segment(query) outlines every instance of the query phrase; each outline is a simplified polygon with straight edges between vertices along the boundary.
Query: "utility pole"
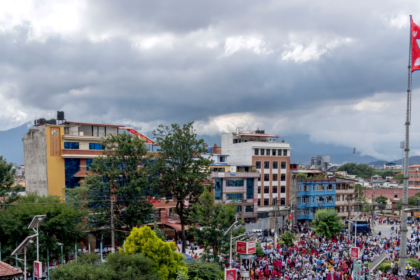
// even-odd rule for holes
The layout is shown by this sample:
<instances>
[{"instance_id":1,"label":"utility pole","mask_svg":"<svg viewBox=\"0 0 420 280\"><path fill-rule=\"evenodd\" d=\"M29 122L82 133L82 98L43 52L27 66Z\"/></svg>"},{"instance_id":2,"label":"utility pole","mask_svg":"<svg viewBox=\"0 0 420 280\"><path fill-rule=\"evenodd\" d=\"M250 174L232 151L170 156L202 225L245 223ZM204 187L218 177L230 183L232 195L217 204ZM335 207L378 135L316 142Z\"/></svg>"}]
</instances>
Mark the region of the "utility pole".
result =
<instances>
[{"instance_id":1,"label":"utility pole","mask_svg":"<svg viewBox=\"0 0 420 280\"><path fill-rule=\"evenodd\" d=\"M111 214L110 218L111 226L111 252L114 253L115 251L115 236L114 219L114 203L113 198L111 193L110 200L110 209Z\"/></svg>"},{"instance_id":2,"label":"utility pole","mask_svg":"<svg viewBox=\"0 0 420 280\"><path fill-rule=\"evenodd\" d=\"M372 197L371 213L371 231L373 234L374 228L374 212L375 212L374 210L376 205L375 200L375 192L373 192Z\"/></svg>"}]
</instances>

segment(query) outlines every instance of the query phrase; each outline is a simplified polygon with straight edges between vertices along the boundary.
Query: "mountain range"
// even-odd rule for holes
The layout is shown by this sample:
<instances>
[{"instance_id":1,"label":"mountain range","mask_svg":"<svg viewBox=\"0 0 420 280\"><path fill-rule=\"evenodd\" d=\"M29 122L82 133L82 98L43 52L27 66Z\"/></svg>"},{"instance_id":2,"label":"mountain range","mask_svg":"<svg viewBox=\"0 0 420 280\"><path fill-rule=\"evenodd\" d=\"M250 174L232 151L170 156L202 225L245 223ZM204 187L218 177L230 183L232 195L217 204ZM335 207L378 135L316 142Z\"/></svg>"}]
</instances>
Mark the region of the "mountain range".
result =
<instances>
[{"instance_id":1,"label":"mountain range","mask_svg":"<svg viewBox=\"0 0 420 280\"><path fill-rule=\"evenodd\" d=\"M296 163L304 164L306 165L310 163L310 158L317 155L330 156L331 162L336 163L351 162L364 163L378 167L383 166L386 161L377 159L373 157L362 155L358 152L353 156L353 148L322 143L316 143L311 141L309 135L291 135L289 136L280 136L279 141L283 140L290 143L292 148L291 156L292 154L291 162ZM23 136L31 126L31 123L25 123L18 127L4 131L0 131L0 154L9 161L17 165L23 164L23 147L22 140ZM219 136L198 135L203 138L210 147L215 143L220 146L221 137ZM410 164L420 164L420 156L410 157ZM401 159L393 161L397 164L401 164ZM151 137L151 135L146 136Z\"/></svg>"}]
</instances>

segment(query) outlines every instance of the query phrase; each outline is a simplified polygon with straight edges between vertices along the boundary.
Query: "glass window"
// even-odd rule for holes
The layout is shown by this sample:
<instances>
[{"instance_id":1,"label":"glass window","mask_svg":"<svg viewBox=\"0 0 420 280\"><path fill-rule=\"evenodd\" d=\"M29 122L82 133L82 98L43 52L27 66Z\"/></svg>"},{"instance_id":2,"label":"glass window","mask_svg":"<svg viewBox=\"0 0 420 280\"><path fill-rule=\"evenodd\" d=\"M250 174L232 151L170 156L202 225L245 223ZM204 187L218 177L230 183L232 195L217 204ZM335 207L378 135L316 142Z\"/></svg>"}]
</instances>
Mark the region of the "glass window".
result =
<instances>
[{"instance_id":1,"label":"glass window","mask_svg":"<svg viewBox=\"0 0 420 280\"><path fill-rule=\"evenodd\" d=\"M273 174L273 179L271 180L275 181L278 181L278 174Z\"/></svg>"},{"instance_id":2,"label":"glass window","mask_svg":"<svg viewBox=\"0 0 420 280\"><path fill-rule=\"evenodd\" d=\"M266 155L269 156L270 156L270 149L266 149Z\"/></svg>"},{"instance_id":3,"label":"glass window","mask_svg":"<svg viewBox=\"0 0 420 280\"><path fill-rule=\"evenodd\" d=\"M276 149L272 149L272 156L276 156Z\"/></svg>"},{"instance_id":4,"label":"glass window","mask_svg":"<svg viewBox=\"0 0 420 280\"><path fill-rule=\"evenodd\" d=\"M273 186L272 191L272 193L277 193L277 186Z\"/></svg>"},{"instance_id":5,"label":"glass window","mask_svg":"<svg viewBox=\"0 0 420 280\"><path fill-rule=\"evenodd\" d=\"M281 193L285 193L285 186L281 186Z\"/></svg>"},{"instance_id":6,"label":"glass window","mask_svg":"<svg viewBox=\"0 0 420 280\"><path fill-rule=\"evenodd\" d=\"M242 206L237 206L237 213L240 212L242 212Z\"/></svg>"},{"instance_id":7,"label":"glass window","mask_svg":"<svg viewBox=\"0 0 420 280\"><path fill-rule=\"evenodd\" d=\"M270 187L266 186L264 188L264 193L267 194L269 193L269 188Z\"/></svg>"},{"instance_id":8,"label":"glass window","mask_svg":"<svg viewBox=\"0 0 420 280\"><path fill-rule=\"evenodd\" d=\"M285 198L281 198L280 201L280 205L285 205L286 203L285 202Z\"/></svg>"},{"instance_id":9,"label":"glass window","mask_svg":"<svg viewBox=\"0 0 420 280\"><path fill-rule=\"evenodd\" d=\"M64 160L65 166L65 187L67 188L71 188L78 187L79 185L80 178L74 176L79 170L80 172L80 159L65 158Z\"/></svg>"},{"instance_id":10,"label":"glass window","mask_svg":"<svg viewBox=\"0 0 420 280\"><path fill-rule=\"evenodd\" d=\"M231 194L226 194L227 201L228 200L239 200L243 199L243 194L241 193L229 193Z\"/></svg>"},{"instance_id":11,"label":"glass window","mask_svg":"<svg viewBox=\"0 0 420 280\"><path fill-rule=\"evenodd\" d=\"M283 149L283 156L287 156L287 149Z\"/></svg>"},{"instance_id":12,"label":"glass window","mask_svg":"<svg viewBox=\"0 0 420 280\"><path fill-rule=\"evenodd\" d=\"M278 163L279 162L275 161L271 164L273 164L273 169L278 169Z\"/></svg>"},{"instance_id":13,"label":"glass window","mask_svg":"<svg viewBox=\"0 0 420 280\"><path fill-rule=\"evenodd\" d=\"M92 150L101 150L103 149L101 144L95 143L89 143L89 149Z\"/></svg>"},{"instance_id":14,"label":"glass window","mask_svg":"<svg viewBox=\"0 0 420 280\"><path fill-rule=\"evenodd\" d=\"M270 162L268 161L264 161L264 169L269 169L270 167Z\"/></svg>"},{"instance_id":15,"label":"glass window","mask_svg":"<svg viewBox=\"0 0 420 280\"><path fill-rule=\"evenodd\" d=\"M322 184L318 184L317 187L317 191L324 191L325 189L324 190L324 185Z\"/></svg>"},{"instance_id":16,"label":"glass window","mask_svg":"<svg viewBox=\"0 0 420 280\"><path fill-rule=\"evenodd\" d=\"M258 181L261 181L261 177L258 177Z\"/></svg>"},{"instance_id":17,"label":"glass window","mask_svg":"<svg viewBox=\"0 0 420 280\"><path fill-rule=\"evenodd\" d=\"M261 192L261 186L258 186L258 194L262 193Z\"/></svg>"},{"instance_id":18,"label":"glass window","mask_svg":"<svg viewBox=\"0 0 420 280\"><path fill-rule=\"evenodd\" d=\"M91 163L92 165L93 159L86 159L86 162L87 170L89 170Z\"/></svg>"},{"instance_id":19,"label":"glass window","mask_svg":"<svg viewBox=\"0 0 420 280\"><path fill-rule=\"evenodd\" d=\"M225 162L225 157L224 156L220 156L220 162Z\"/></svg>"},{"instance_id":20,"label":"glass window","mask_svg":"<svg viewBox=\"0 0 420 280\"><path fill-rule=\"evenodd\" d=\"M269 206L269 199L264 199L264 206Z\"/></svg>"},{"instance_id":21,"label":"glass window","mask_svg":"<svg viewBox=\"0 0 420 280\"><path fill-rule=\"evenodd\" d=\"M222 200L222 188L223 190L222 179L220 178L216 178L214 179L215 185L215 200Z\"/></svg>"},{"instance_id":22,"label":"glass window","mask_svg":"<svg viewBox=\"0 0 420 280\"><path fill-rule=\"evenodd\" d=\"M256 169L261 169L261 161L256 161Z\"/></svg>"},{"instance_id":23,"label":"glass window","mask_svg":"<svg viewBox=\"0 0 420 280\"><path fill-rule=\"evenodd\" d=\"M269 174L264 174L264 181L269 181Z\"/></svg>"},{"instance_id":24,"label":"glass window","mask_svg":"<svg viewBox=\"0 0 420 280\"><path fill-rule=\"evenodd\" d=\"M300 203L301 201L301 197L297 197L297 203Z\"/></svg>"},{"instance_id":25,"label":"glass window","mask_svg":"<svg viewBox=\"0 0 420 280\"><path fill-rule=\"evenodd\" d=\"M258 204L256 205L261 206L261 199L258 199Z\"/></svg>"},{"instance_id":26,"label":"glass window","mask_svg":"<svg viewBox=\"0 0 420 280\"><path fill-rule=\"evenodd\" d=\"M282 150L280 149L276 150L279 152L277 152L278 156L281 156L282 154Z\"/></svg>"},{"instance_id":27,"label":"glass window","mask_svg":"<svg viewBox=\"0 0 420 280\"><path fill-rule=\"evenodd\" d=\"M328 190L334 190L334 186L331 184L328 185Z\"/></svg>"},{"instance_id":28,"label":"glass window","mask_svg":"<svg viewBox=\"0 0 420 280\"><path fill-rule=\"evenodd\" d=\"M263 149L259 150L261 151L261 156L265 155L265 150Z\"/></svg>"},{"instance_id":29,"label":"glass window","mask_svg":"<svg viewBox=\"0 0 420 280\"><path fill-rule=\"evenodd\" d=\"M77 142L64 142L64 148L67 149L79 149L79 143Z\"/></svg>"},{"instance_id":30,"label":"glass window","mask_svg":"<svg viewBox=\"0 0 420 280\"><path fill-rule=\"evenodd\" d=\"M286 181L286 174L281 174L281 181Z\"/></svg>"},{"instance_id":31,"label":"glass window","mask_svg":"<svg viewBox=\"0 0 420 280\"><path fill-rule=\"evenodd\" d=\"M254 155L258 156L259 154L259 149L254 149Z\"/></svg>"},{"instance_id":32,"label":"glass window","mask_svg":"<svg viewBox=\"0 0 420 280\"><path fill-rule=\"evenodd\" d=\"M253 212L254 211L253 206L247 206L246 205L245 212Z\"/></svg>"},{"instance_id":33,"label":"glass window","mask_svg":"<svg viewBox=\"0 0 420 280\"><path fill-rule=\"evenodd\" d=\"M282 161L281 164L281 169L286 169L286 162Z\"/></svg>"},{"instance_id":34,"label":"glass window","mask_svg":"<svg viewBox=\"0 0 420 280\"><path fill-rule=\"evenodd\" d=\"M246 194L246 198L249 199L253 199L254 197L254 179L252 178L247 178Z\"/></svg>"},{"instance_id":35,"label":"glass window","mask_svg":"<svg viewBox=\"0 0 420 280\"><path fill-rule=\"evenodd\" d=\"M244 180L226 180L226 187L243 187L244 185Z\"/></svg>"}]
</instances>

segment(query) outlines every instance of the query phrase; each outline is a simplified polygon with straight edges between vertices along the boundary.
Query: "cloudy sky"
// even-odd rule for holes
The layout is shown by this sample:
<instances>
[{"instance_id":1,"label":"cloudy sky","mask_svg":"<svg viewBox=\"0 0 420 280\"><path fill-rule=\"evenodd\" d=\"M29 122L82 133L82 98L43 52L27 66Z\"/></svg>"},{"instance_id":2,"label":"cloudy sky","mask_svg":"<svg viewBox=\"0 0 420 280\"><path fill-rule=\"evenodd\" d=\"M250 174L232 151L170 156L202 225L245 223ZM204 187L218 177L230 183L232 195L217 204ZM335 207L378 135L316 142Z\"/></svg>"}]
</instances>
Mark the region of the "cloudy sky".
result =
<instances>
[{"instance_id":1,"label":"cloudy sky","mask_svg":"<svg viewBox=\"0 0 420 280\"><path fill-rule=\"evenodd\" d=\"M404 136L409 29L409 14L420 24L420 4L418 0L394 1L387 0L355 1L327 0L312 1L198 0L157 1L125 0L20 0L16 1L0 1L0 130L6 130L38 117L54 117L55 110L65 110L67 120L113 123L134 126L144 132L150 132L160 123L196 121L197 133L212 136L232 130L236 127L261 128L281 136L307 134L312 141L358 148L363 154L385 159L398 158L400 154L399 143ZM420 154L420 110L420 73L414 73L412 138L412 154Z\"/></svg>"}]
</instances>

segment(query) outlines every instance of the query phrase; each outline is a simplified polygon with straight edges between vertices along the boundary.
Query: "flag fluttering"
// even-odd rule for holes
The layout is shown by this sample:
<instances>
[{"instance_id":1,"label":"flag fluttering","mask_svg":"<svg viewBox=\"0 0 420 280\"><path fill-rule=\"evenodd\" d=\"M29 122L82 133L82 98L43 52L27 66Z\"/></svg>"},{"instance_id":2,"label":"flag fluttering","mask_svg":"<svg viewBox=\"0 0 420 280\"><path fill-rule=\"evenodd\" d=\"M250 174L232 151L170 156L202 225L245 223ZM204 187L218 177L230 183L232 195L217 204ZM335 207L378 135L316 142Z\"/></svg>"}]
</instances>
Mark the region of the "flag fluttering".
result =
<instances>
[{"instance_id":1,"label":"flag fluttering","mask_svg":"<svg viewBox=\"0 0 420 280\"><path fill-rule=\"evenodd\" d=\"M412 39L411 37L412 47L411 45L412 51L412 63L411 72L415 71L420 70L420 49L418 44L417 39L420 39L420 27L413 22L412 17L411 19L411 33Z\"/></svg>"}]
</instances>

